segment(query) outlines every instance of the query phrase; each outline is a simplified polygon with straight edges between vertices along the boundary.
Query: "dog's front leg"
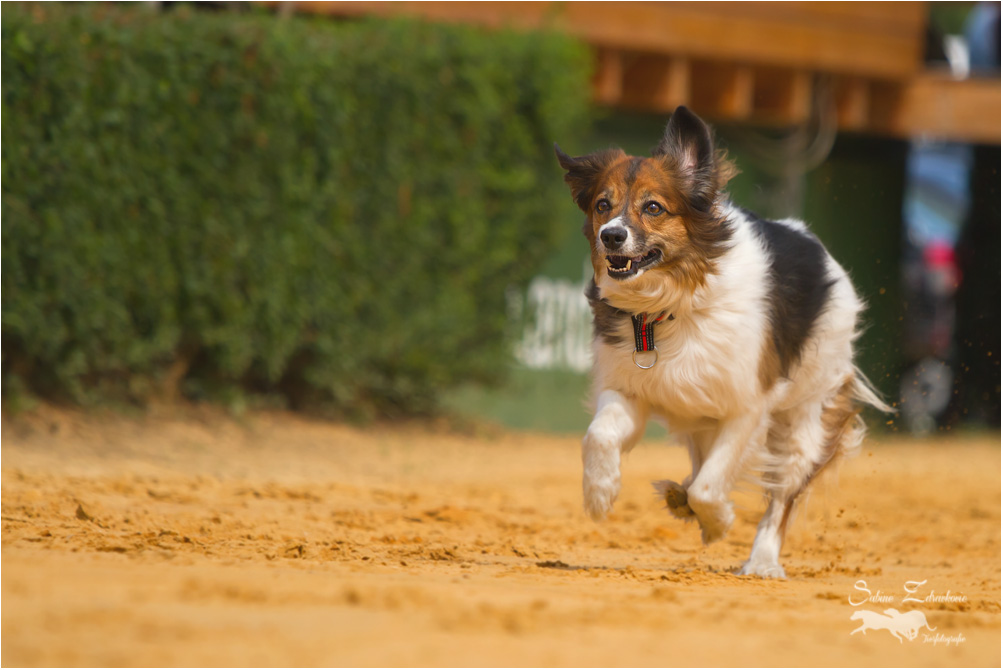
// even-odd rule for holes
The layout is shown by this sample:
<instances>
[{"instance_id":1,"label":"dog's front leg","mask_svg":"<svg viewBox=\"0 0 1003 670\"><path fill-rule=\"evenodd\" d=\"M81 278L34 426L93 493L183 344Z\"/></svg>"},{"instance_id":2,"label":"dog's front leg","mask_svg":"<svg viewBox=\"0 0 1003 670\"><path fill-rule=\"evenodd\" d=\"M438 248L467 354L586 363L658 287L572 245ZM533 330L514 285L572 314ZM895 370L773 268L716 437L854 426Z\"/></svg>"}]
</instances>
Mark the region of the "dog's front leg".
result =
<instances>
[{"instance_id":1,"label":"dog's front leg","mask_svg":"<svg viewBox=\"0 0 1003 670\"><path fill-rule=\"evenodd\" d=\"M722 538L735 519L729 496L737 477L740 473L752 446L763 441L768 423L768 413L756 411L723 422L702 463L687 491L687 501L700 523L703 542L707 544Z\"/></svg>"},{"instance_id":2,"label":"dog's front leg","mask_svg":"<svg viewBox=\"0 0 1003 670\"><path fill-rule=\"evenodd\" d=\"M583 441L582 448L584 505L587 512L594 520L604 519L611 509L620 489L620 455L634 446L642 435L646 421L646 413L637 402L614 390L606 390L599 395L596 412Z\"/></svg>"}]
</instances>

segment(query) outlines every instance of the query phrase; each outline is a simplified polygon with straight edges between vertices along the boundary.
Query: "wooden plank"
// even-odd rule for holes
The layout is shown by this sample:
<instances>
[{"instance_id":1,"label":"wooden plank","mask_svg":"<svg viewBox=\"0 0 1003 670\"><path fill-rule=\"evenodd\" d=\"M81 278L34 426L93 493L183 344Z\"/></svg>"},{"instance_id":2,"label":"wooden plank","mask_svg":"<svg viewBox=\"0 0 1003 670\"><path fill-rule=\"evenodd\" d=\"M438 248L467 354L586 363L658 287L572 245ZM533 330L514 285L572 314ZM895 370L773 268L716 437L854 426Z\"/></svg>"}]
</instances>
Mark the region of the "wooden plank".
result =
<instances>
[{"instance_id":1,"label":"wooden plank","mask_svg":"<svg viewBox=\"0 0 1003 670\"><path fill-rule=\"evenodd\" d=\"M896 3L900 14L893 16L887 6L869 7L871 3L827 4L813 8L812 3L568 2L476 2L318 2L297 4L297 11L350 15L374 14L385 15L405 14L446 21L473 23L492 27L551 28L566 31L597 46L711 59L735 60L751 64L776 65L894 79L914 73L920 68L923 44L922 3L910 2Z\"/></svg>"},{"instance_id":2,"label":"wooden plank","mask_svg":"<svg viewBox=\"0 0 1003 670\"><path fill-rule=\"evenodd\" d=\"M872 33L821 23L784 22L737 13L729 13L715 3L701 4L696 6L671 3L599 3L571 3L563 19L570 30L591 42L662 52L670 51L696 57L860 74L875 77L899 77L914 73L920 66L922 34Z\"/></svg>"},{"instance_id":3,"label":"wooden plank","mask_svg":"<svg viewBox=\"0 0 1003 670\"><path fill-rule=\"evenodd\" d=\"M979 78L956 80L946 73L927 73L900 87L890 86L876 87L874 91L874 111L871 126L872 130L904 138L923 137L980 143L999 144L1001 140L1001 79Z\"/></svg>"}]
</instances>

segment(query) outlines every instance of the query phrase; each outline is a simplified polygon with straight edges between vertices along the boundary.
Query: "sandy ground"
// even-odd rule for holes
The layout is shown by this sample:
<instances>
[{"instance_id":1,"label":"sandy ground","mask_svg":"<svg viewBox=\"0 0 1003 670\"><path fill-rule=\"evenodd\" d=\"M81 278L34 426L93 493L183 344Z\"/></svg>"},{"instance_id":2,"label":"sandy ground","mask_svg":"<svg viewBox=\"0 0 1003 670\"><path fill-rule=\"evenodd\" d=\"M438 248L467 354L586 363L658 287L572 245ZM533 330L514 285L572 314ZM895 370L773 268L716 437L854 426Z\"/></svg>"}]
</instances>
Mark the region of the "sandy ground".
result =
<instances>
[{"instance_id":1,"label":"sandy ground","mask_svg":"<svg viewBox=\"0 0 1003 670\"><path fill-rule=\"evenodd\" d=\"M739 518L726 540L703 548L696 527L670 518L648 484L652 479L680 478L688 471L682 449L659 443L642 443L624 464L624 489L612 518L593 524L581 511L578 439L501 433L461 435L411 427L352 428L278 414L259 414L237 419L196 412L128 418L44 410L2 424L2 662L4 666L122 665L522 666L855 665L1000 666L1000 436L939 438L929 441L875 440L799 513L783 556L790 579L775 582L732 575L749 550L762 502L757 495L738 495ZM921 610L930 627L901 642L884 629L855 634L854 611ZM925 582L914 590L919 603L902 603L907 582ZM925 599L931 594L958 597L948 603Z\"/></svg>"}]
</instances>

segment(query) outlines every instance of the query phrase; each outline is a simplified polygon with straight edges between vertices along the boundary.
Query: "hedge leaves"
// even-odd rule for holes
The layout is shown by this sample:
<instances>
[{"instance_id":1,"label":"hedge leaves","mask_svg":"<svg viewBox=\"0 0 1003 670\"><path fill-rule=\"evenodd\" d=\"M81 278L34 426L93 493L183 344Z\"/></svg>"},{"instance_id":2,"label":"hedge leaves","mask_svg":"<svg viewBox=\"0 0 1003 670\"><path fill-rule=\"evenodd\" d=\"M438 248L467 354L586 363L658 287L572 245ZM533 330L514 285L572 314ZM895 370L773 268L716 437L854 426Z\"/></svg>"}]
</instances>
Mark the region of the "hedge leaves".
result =
<instances>
[{"instance_id":1,"label":"hedge leaves","mask_svg":"<svg viewBox=\"0 0 1003 670\"><path fill-rule=\"evenodd\" d=\"M146 400L163 395L218 398L251 392L281 397L295 406L319 403L349 414L424 412L433 406L438 391L462 381L494 378L509 360L504 292L528 279L557 242L565 193L550 147L556 138L571 143L585 131L588 89L587 54L562 36L495 32L410 22L339 22L183 11L159 14L144 7L11 4L2 14L2 312L4 396L33 393L85 402Z\"/></svg>"}]
</instances>

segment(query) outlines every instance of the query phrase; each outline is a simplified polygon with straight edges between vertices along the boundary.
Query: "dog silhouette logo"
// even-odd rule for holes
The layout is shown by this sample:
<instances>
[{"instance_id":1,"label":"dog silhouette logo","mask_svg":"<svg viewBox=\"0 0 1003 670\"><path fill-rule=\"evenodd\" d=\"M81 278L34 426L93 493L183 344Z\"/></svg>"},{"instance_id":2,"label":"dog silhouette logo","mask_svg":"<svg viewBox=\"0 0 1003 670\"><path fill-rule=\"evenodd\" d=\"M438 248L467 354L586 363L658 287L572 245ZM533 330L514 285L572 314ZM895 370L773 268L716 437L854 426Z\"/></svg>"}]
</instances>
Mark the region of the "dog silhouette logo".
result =
<instances>
[{"instance_id":1,"label":"dog silhouette logo","mask_svg":"<svg viewBox=\"0 0 1003 670\"><path fill-rule=\"evenodd\" d=\"M910 641L914 640L923 627L933 632L936 628L930 627L923 612L916 610L903 613L893 608L888 608L882 613L866 610L855 611L850 617L851 621L861 621L861 625L850 633L851 635L858 632L865 634L867 630L886 630L902 644L903 636Z\"/></svg>"}]
</instances>

